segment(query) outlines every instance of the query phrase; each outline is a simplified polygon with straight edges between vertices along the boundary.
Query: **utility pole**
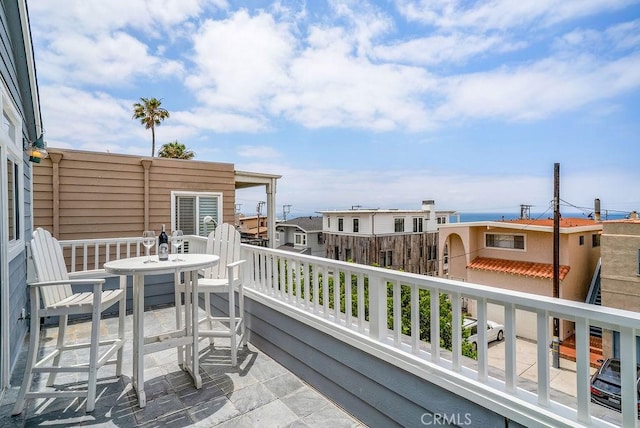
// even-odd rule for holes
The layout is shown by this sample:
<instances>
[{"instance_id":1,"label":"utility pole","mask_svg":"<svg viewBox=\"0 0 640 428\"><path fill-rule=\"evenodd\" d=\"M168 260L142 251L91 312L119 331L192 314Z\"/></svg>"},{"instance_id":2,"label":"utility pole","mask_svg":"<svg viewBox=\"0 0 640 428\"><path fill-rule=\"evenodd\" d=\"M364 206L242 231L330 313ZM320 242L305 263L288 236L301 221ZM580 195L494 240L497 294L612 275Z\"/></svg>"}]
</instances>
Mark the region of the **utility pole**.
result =
<instances>
[{"instance_id":1,"label":"utility pole","mask_svg":"<svg viewBox=\"0 0 640 428\"><path fill-rule=\"evenodd\" d=\"M264 201L259 201L257 205L256 212L257 210L257 238L260 239L260 217L262 208L265 203Z\"/></svg>"},{"instance_id":2,"label":"utility pole","mask_svg":"<svg viewBox=\"0 0 640 428\"><path fill-rule=\"evenodd\" d=\"M290 212L290 209L292 205L283 205L283 218L285 222L287 220L287 216Z\"/></svg>"},{"instance_id":3,"label":"utility pole","mask_svg":"<svg viewBox=\"0 0 640 428\"><path fill-rule=\"evenodd\" d=\"M553 298L560 298L560 282L559 278L560 266L559 262L560 231L560 210L559 206L560 194L559 173L560 167L560 163L554 163L554 212L553 235ZM553 368L559 368L559 340L560 330L558 317L553 317L553 340L552 344L553 348Z\"/></svg>"}]
</instances>

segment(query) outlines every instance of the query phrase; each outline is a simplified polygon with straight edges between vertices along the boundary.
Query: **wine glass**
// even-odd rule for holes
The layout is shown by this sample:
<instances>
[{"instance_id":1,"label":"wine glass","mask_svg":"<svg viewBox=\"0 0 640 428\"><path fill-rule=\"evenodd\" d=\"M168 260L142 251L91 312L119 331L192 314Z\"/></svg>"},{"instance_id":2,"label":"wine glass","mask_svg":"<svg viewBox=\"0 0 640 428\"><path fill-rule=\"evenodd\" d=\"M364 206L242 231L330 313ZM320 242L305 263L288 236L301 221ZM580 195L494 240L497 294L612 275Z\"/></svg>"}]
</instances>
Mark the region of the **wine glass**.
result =
<instances>
[{"instance_id":1,"label":"wine glass","mask_svg":"<svg viewBox=\"0 0 640 428\"><path fill-rule=\"evenodd\" d=\"M182 261L179 257L179 248L183 245L184 239L182 230L174 230L172 234L171 241L173 247L175 248L176 256L173 260L174 261Z\"/></svg>"},{"instance_id":2,"label":"wine glass","mask_svg":"<svg viewBox=\"0 0 640 428\"><path fill-rule=\"evenodd\" d=\"M155 232L151 230L147 230L143 232L143 238L142 242L146 250L147 256L147 260L143 263L149 263L154 262L150 257L150 249L155 245L156 241Z\"/></svg>"}]
</instances>

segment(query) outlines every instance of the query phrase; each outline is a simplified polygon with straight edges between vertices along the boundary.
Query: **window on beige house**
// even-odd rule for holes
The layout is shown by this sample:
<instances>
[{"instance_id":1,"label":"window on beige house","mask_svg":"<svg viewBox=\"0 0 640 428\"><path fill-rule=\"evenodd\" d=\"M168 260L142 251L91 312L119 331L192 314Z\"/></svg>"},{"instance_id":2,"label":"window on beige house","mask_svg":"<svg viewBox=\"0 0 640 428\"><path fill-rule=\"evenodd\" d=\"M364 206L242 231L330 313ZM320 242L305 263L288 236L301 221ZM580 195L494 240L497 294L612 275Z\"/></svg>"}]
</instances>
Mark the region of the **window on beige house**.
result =
<instances>
[{"instance_id":1,"label":"window on beige house","mask_svg":"<svg viewBox=\"0 0 640 428\"><path fill-rule=\"evenodd\" d=\"M222 197L221 194L211 193L173 192L174 215L172 221L173 230L182 230L185 235L194 235L207 236L221 220ZM205 223L203 219L207 216L211 216L215 223Z\"/></svg>"},{"instance_id":2,"label":"window on beige house","mask_svg":"<svg viewBox=\"0 0 640 428\"><path fill-rule=\"evenodd\" d=\"M525 235L498 234L491 234L487 233L486 236L486 247L491 248L514 249L524 250L525 246Z\"/></svg>"}]
</instances>

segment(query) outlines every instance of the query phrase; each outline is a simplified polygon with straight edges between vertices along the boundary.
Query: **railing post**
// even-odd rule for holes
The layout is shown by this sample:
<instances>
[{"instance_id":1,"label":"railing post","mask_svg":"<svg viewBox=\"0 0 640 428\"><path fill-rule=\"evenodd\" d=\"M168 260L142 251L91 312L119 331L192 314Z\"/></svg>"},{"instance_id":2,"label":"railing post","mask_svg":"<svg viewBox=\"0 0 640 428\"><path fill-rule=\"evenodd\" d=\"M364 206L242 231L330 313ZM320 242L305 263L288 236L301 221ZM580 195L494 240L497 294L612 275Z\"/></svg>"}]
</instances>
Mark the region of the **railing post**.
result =
<instances>
[{"instance_id":1,"label":"railing post","mask_svg":"<svg viewBox=\"0 0 640 428\"><path fill-rule=\"evenodd\" d=\"M589 328L587 319L583 318L579 318L575 320L576 372L576 381L578 422L588 423L591 421L590 410L590 357Z\"/></svg>"},{"instance_id":2,"label":"railing post","mask_svg":"<svg viewBox=\"0 0 640 428\"><path fill-rule=\"evenodd\" d=\"M537 313L537 365L538 403L542 406L548 407L550 403L550 379L549 354L549 315L548 311L539 310Z\"/></svg>"},{"instance_id":3,"label":"railing post","mask_svg":"<svg viewBox=\"0 0 640 428\"><path fill-rule=\"evenodd\" d=\"M430 341L431 359L433 363L438 363L440 359L440 292L438 288L430 290L430 317L431 315L430 324Z\"/></svg>"},{"instance_id":4,"label":"railing post","mask_svg":"<svg viewBox=\"0 0 640 428\"><path fill-rule=\"evenodd\" d=\"M383 341L387 334L387 298L386 281L384 281L382 277L372 275L369 279L369 287L370 309L369 315L370 319L370 337L378 341Z\"/></svg>"},{"instance_id":5,"label":"railing post","mask_svg":"<svg viewBox=\"0 0 640 428\"><path fill-rule=\"evenodd\" d=\"M621 367L620 371L621 387L622 426L636 426L637 418L637 395L638 393L636 385L637 381L637 368L636 335L634 329L629 327L620 327L620 355Z\"/></svg>"}]
</instances>

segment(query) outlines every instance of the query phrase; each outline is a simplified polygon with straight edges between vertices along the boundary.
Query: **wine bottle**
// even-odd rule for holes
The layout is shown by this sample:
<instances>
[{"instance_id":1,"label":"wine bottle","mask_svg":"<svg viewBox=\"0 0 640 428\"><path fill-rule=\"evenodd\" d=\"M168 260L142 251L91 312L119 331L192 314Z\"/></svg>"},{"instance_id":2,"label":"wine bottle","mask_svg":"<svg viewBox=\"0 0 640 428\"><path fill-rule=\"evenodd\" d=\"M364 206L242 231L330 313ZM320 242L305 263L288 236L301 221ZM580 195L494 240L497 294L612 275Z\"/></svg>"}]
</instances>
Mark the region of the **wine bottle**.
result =
<instances>
[{"instance_id":1,"label":"wine bottle","mask_svg":"<svg viewBox=\"0 0 640 428\"><path fill-rule=\"evenodd\" d=\"M162 225L162 230L159 236L158 254L158 258L160 261L164 261L168 260L169 252L168 237L165 230L165 224Z\"/></svg>"}]
</instances>

